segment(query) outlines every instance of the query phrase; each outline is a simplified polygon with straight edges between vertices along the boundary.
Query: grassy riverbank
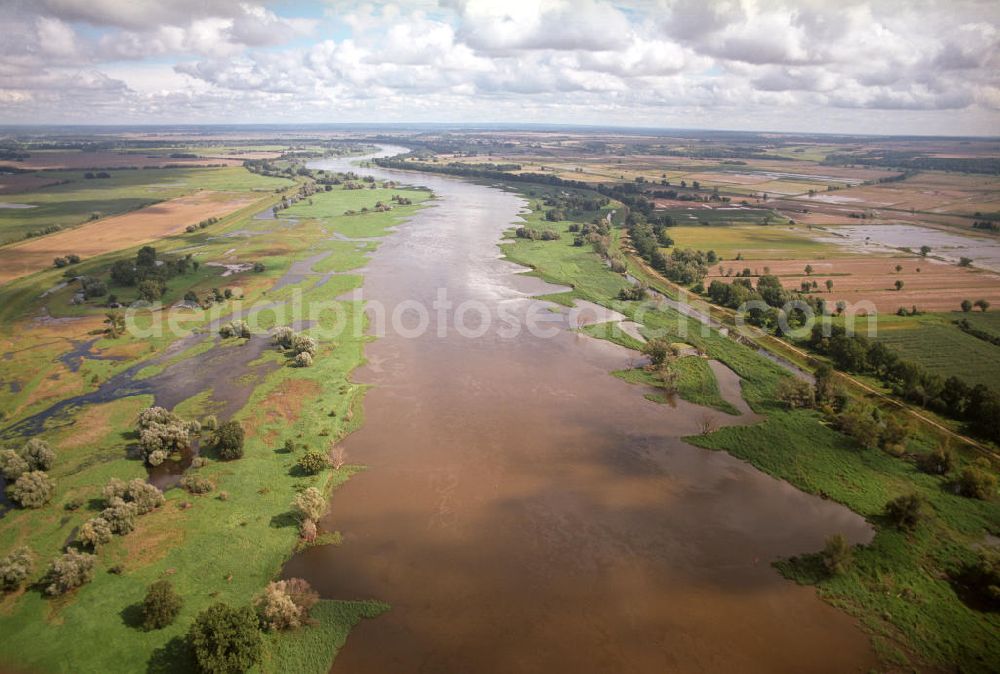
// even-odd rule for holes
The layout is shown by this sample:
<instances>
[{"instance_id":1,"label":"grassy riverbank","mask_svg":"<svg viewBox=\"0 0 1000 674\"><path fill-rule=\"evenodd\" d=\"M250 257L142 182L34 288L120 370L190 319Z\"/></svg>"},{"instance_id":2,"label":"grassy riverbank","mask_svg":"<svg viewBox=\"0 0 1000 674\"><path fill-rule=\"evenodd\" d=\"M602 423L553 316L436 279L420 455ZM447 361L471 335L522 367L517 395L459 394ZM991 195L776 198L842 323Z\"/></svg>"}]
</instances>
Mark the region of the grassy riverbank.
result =
<instances>
[{"instance_id":1,"label":"grassy riverbank","mask_svg":"<svg viewBox=\"0 0 1000 674\"><path fill-rule=\"evenodd\" d=\"M550 282L572 286L573 291L550 299L568 303L581 298L609 307L642 324L641 333L665 335L670 341L688 343L724 363L742 377L742 396L765 421L749 426L734 426L687 440L701 447L728 452L805 491L838 501L866 518L877 530L872 544L856 549L854 565L842 576L828 576L814 554L778 562L779 571L796 581L815 585L821 597L856 617L871 637L886 670L933 669L990 672L1000 656L1000 616L975 609L963 602L950 579L972 558L988 534L1000 535L1000 508L995 500L983 501L957 496L948 479L919 472L913 458L934 448L937 440L918 429L907 443L907 453L900 458L878 449L865 449L830 427L816 410L788 410L775 399L775 386L789 374L763 356L673 310L651 310L636 302L622 302L616 299L626 280L603 264L590 246L574 247L569 222L545 222L541 207L525 217L531 227L557 230L562 238L552 241L513 240L502 245L509 259L532 267L537 275ZM910 534L890 526L883 515L886 502L895 497L916 492L926 500L929 517ZM681 376L677 394L693 402L719 408L704 371ZM533 205L552 188L519 185ZM652 384L649 374L634 370L617 374L630 381ZM636 345L608 331L588 331L634 349ZM618 250L618 231L613 229L609 240L612 255ZM963 465L975 457L962 455L958 462ZM631 264L632 272L641 276L643 271ZM588 223L592 213L576 219Z\"/></svg>"},{"instance_id":2,"label":"grassy riverbank","mask_svg":"<svg viewBox=\"0 0 1000 674\"><path fill-rule=\"evenodd\" d=\"M320 340L313 367L291 368L281 353L266 348L254 364L257 375L234 371L192 393L176 410L199 419L220 409L213 396L221 387L252 384L249 401L234 416L247 432L244 458L228 462L211 459L195 472L216 484L212 493L196 496L176 488L166 491L166 505L138 519L137 530L102 547L93 582L57 599L44 598L37 583L49 562L73 538L76 528L102 508L100 490L111 477L127 479L147 474L141 462L127 458L136 412L152 403L152 396L133 396L74 409L47 424L42 436L60 453L51 474L56 483L55 498L41 510L10 510L0 520L0 553L21 545L30 545L38 560L28 589L0 597L0 658L9 665L40 671L186 671L183 637L196 614L216 601L245 606L277 574L299 539L290 504L296 492L313 485L328 494L362 467L350 465L309 477L296 468L296 460L307 449L325 451L361 423L363 388L350 381L350 372L364 361L364 320L361 304L335 299L361 284L358 270L378 243L331 240L333 231L349 237L378 237L413 213L431 195L424 190L382 189L318 192L309 204L283 212L279 220L238 219L155 244L162 257L188 249L202 262L197 273L172 278L167 301L176 300L192 289L202 295L214 287L235 289L245 305L289 297L297 287L306 306L313 302L339 307L345 328L335 337L329 335L338 317L330 310L317 315L308 331ZM4 374L22 383L0 400L10 423L68 396L94 390L112 374L162 354L175 338L171 336L99 338L76 372L57 360L72 345L66 334L84 337L101 326L104 309L70 306L68 291L59 291L40 301L35 290L51 281L33 277L0 289L0 301L18 302L23 309L4 334L10 356ZM266 635L263 672L326 672L352 625L387 608L379 602L323 602L312 613L318 624L288 634ZM168 577L185 601L178 619L168 628L147 633L136 626L136 608L150 582ZM149 377L172 365L228 349L252 348L232 339L217 343L212 335L207 346L197 346L143 372ZM24 342L43 303L54 317L64 313L70 320L51 325L51 339L34 348ZM269 289L296 262L329 252L312 272L276 293ZM390 212L343 215L346 210L388 201L396 193L413 201ZM264 262L266 270L223 276L224 268L206 265L214 260ZM211 312L191 308L183 323L204 331ZM134 254L134 249L88 262L88 269L97 269ZM273 314L261 315L261 329L276 323ZM122 355L121 361L96 360L109 355ZM288 439L296 446L290 454L283 447ZM234 299L223 310L237 308Z\"/></svg>"}]
</instances>

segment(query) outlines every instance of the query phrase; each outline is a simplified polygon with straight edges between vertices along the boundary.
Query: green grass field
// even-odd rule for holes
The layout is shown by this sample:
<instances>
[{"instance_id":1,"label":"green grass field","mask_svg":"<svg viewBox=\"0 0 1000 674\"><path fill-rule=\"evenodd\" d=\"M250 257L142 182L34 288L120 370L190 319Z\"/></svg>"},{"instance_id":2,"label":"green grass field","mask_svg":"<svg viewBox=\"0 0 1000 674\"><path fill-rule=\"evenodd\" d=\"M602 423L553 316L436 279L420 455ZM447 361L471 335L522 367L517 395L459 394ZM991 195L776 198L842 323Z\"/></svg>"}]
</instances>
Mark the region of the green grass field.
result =
<instances>
[{"instance_id":1,"label":"green grass field","mask_svg":"<svg viewBox=\"0 0 1000 674\"><path fill-rule=\"evenodd\" d=\"M742 208L735 206L729 207L701 208L684 208L674 207L663 209L659 211L672 217L678 227L690 226L755 225L764 225L775 226L787 223L787 219L773 211L756 208Z\"/></svg>"},{"instance_id":2,"label":"green grass field","mask_svg":"<svg viewBox=\"0 0 1000 674\"><path fill-rule=\"evenodd\" d=\"M806 229L800 226L777 225L761 226L720 226L675 226L667 230L678 248L690 248L698 250L715 250L722 259L732 260L739 254L745 259L797 259L801 258L820 259L831 255L838 250L830 244L820 242L810 237Z\"/></svg>"},{"instance_id":3,"label":"green grass field","mask_svg":"<svg viewBox=\"0 0 1000 674\"><path fill-rule=\"evenodd\" d=\"M289 368L280 352L267 349L260 360L278 366L257 380L247 404L235 416L248 432L244 458L230 462L212 460L196 471L216 483L214 492L196 497L176 488L168 491L166 505L139 519L137 530L101 548L94 581L58 599L45 598L35 586L0 599L0 657L6 665L28 670L78 672L187 671L183 636L197 613L217 600L244 606L277 574L299 539L289 505L296 492L313 485L328 493L362 467L350 466L306 477L293 468L304 448L324 451L363 422L363 386L352 383L348 376L364 359L363 312L359 303L342 302L347 329L334 340L322 337L336 319L327 311L310 330L322 339L312 368ZM390 212L353 217L317 214L297 221L230 220L193 235L174 236L156 244L161 254L194 246L200 272L172 278L168 299L179 299L187 289L242 287L246 303L289 295L291 288L269 295L266 289L296 261L330 249L325 266L349 271L365 264L353 246L328 238L332 231L376 237L418 209L417 203ZM68 420L48 425L43 435L60 454L51 474L56 483L55 498L40 510L12 510L0 518L0 554L27 543L38 556L33 582L41 576L50 560L73 538L76 527L100 510L100 489L111 478L143 477L147 472L140 462L126 457L136 412L151 403L151 396L133 396L73 410ZM8 423L77 392L87 391L113 372L151 359L174 341L169 335L142 338L126 335L117 340L101 339L94 346L100 352L128 354L121 362L84 359L79 374L67 372L54 360L70 346L65 339L12 351L3 375L21 384L0 401ZM263 672L325 672L353 624L388 609L380 602L323 602L312 613L317 623L292 633L266 636ZM147 633L134 627L136 607L150 582L168 577L186 602L176 623L164 629ZM64 293L39 299L37 289L51 282L49 271L0 288L0 300L32 317L43 303L72 316L103 315L98 306L69 307ZM318 287L311 276L299 283L305 301L336 302L334 298L361 284L359 274L343 274ZM266 260L267 271L222 278L221 269L203 264L233 251L239 259ZM178 412L199 417L214 410L211 387L176 405ZM356 199L355 193L337 190L315 201L340 214ZM13 316L0 334L8 345L18 346L27 321ZM210 342L170 359L180 361L207 351L244 348L234 339L214 345ZM94 273L114 259L134 255L134 249L87 262ZM188 323L203 327L209 312L188 310ZM221 233L251 229L260 233L252 237L218 238ZM392 190L366 191L367 199L389 199ZM45 385L53 389L52 396L31 404ZM79 498L84 506L68 511L64 504ZM296 443L292 454L281 449L286 439ZM73 322L61 325L54 332L71 333ZM154 315L146 313L139 324L148 326ZM55 388L47 384L56 373L60 378ZM124 569L119 575L108 571L117 564ZM414 201L430 194L414 190ZM263 318L263 329L274 322L273 318Z\"/></svg>"},{"instance_id":4,"label":"green grass field","mask_svg":"<svg viewBox=\"0 0 1000 674\"><path fill-rule=\"evenodd\" d=\"M0 208L0 245L23 239L28 232L40 230L51 225L70 227L88 221L94 213L104 217L119 214L200 190L237 191L271 191L291 185L289 180L256 175L240 167L225 168L151 169L110 170L110 179L85 179L83 171L45 171L44 176L68 182L28 192L2 195L1 202L31 205L33 208Z\"/></svg>"}]
</instances>

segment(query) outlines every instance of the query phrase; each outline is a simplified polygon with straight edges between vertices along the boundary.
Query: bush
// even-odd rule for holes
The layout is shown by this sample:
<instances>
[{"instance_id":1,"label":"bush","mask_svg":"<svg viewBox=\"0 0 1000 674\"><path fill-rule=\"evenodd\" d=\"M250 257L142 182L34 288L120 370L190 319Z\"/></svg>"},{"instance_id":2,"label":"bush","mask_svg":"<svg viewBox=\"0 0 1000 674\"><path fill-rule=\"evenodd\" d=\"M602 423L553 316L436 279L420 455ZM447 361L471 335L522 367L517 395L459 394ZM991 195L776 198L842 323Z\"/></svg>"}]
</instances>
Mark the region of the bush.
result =
<instances>
[{"instance_id":1,"label":"bush","mask_svg":"<svg viewBox=\"0 0 1000 674\"><path fill-rule=\"evenodd\" d=\"M183 604L182 598L178 595L169 581L161 580L150 585L142 603L143 629L148 630L161 629L173 623L177 616Z\"/></svg>"},{"instance_id":2,"label":"bush","mask_svg":"<svg viewBox=\"0 0 1000 674\"><path fill-rule=\"evenodd\" d=\"M215 484L206 478L196 475L187 475L182 477L179 483L181 487L190 493L195 494L203 494L211 492L214 488Z\"/></svg>"},{"instance_id":3,"label":"bush","mask_svg":"<svg viewBox=\"0 0 1000 674\"><path fill-rule=\"evenodd\" d=\"M917 465L923 472L935 475L946 475L953 469L956 460L954 452L950 447L944 446L940 446L931 452L920 455L917 460Z\"/></svg>"},{"instance_id":4,"label":"bush","mask_svg":"<svg viewBox=\"0 0 1000 674\"><path fill-rule=\"evenodd\" d=\"M17 590L34 570L34 555L28 547L23 546L13 550L10 554L0 558L0 590L7 592Z\"/></svg>"},{"instance_id":5,"label":"bush","mask_svg":"<svg viewBox=\"0 0 1000 674\"><path fill-rule=\"evenodd\" d=\"M913 530L925 516L923 498L915 493L900 496L888 502L885 507L885 515L893 525L902 530Z\"/></svg>"},{"instance_id":6,"label":"bush","mask_svg":"<svg viewBox=\"0 0 1000 674\"><path fill-rule=\"evenodd\" d=\"M202 427L207 430L216 430L218 426L218 422L217 417L213 415L209 415L203 419L202 423Z\"/></svg>"},{"instance_id":7,"label":"bush","mask_svg":"<svg viewBox=\"0 0 1000 674\"><path fill-rule=\"evenodd\" d=\"M958 479L958 487L961 494L968 497L984 500L989 500L995 495L997 488L997 478L992 472L988 459L982 458L964 469Z\"/></svg>"},{"instance_id":8,"label":"bush","mask_svg":"<svg viewBox=\"0 0 1000 674\"><path fill-rule=\"evenodd\" d=\"M258 626L258 618L250 607L233 608L217 602L199 614L188 632L188 639L198 665L203 672L225 674L244 672L260 662L262 655L262 640Z\"/></svg>"},{"instance_id":9,"label":"bush","mask_svg":"<svg viewBox=\"0 0 1000 674\"><path fill-rule=\"evenodd\" d=\"M841 575L847 571L853 562L853 549L842 534L836 534L827 538L824 548L821 552L821 556L825 567L830 575Z\"/></svg>"},{"instance_id":10,"label":"bush","mask_svg":"<svg viewBox=\"0 0 1000 674\"><path fill-rule=\"evenodd\" d=\"M315 339L306 335L296 334L292 340L291 347L295 354L307 353L311 356L314 356L317 348L317 343Z\"/></svg>"},{"instance_id":11,"label":"bush","mask_svg":"<svg viewBox=\"0 0 1000 674\"><path fill-rule=\"evenodd\" d=\"M962 573L962 579L972 592L976 598L984 604L986 608L993 610L1000 610L1000 551L984 547L979 553L975 562L966 565Z\"/></svg>"},{"instance_id":12,"label":"bush","mask_svg":"<svg viewBox=\"0 0 1000 674\"><path fill-rule=\"evenodd\" d=\"M309 619L309 612L319 599L318 595L304 579L293 578L269 583L266 589L255 601L255 606L262 625L266 630L275 631L295 628L307 623Z\"/></svg>"},{"instance_id":13,"label":"bush","mask_svg":"<svg viewBox=\"0 0 1000 674\"><path fill-rule=\"evenodd\" d=\"M646 343L643 347L643 353L649 357L653 365L661 365L666 361L668 357L675 352L669 341L662 338L656 338Z\"/></svg>"},{"instance_id":14,"label":"bush","mask_svg":"<svg viewBox=\"0 0 1000 674\"><path fill-rule=\"evenodd\" d=\"M77 532L77 539L80 544L96 551L103 545L111 541L114 533L108 521L102 517L98 516L90 519L83 524Z\"/></svg>"},{"instance_id":15,"label":"bush","mask_svg":"<svg viewBox=\"0 0 1000 674\"><path fill-rule=\"evenodd\" d=\"M301 352L296 355L294 359L294 365L297 367L311 367L313 363L313 357L307 352Z\"/></svg>"},{"instance_id":16,"label":"bush","mask_svg":"<svg viewBox=\"0 0 1000 674\"><path fill-rule=\"evenodd\" d=\"M228 460L238 459L242 457L244 452L244 432L240 424L235 421L229 421L220 425L215 431L213 437L213 445L221 458Z\"/></svg>"},{"instance_id":17,"label":"bush","mask_svg":"<svg viewBox=\"0 0 1000 674\"><path fill-rule=\"evenodd\" d=\"M31 469L28 464L16 451L9 449L0 450L0 473L8 482L12 482Z\"/></svg>"},{"instance_id":18,"label":"bush","mask_svg":"<svg viewBox=\"0 0 1000 674\"><path fill-rule=\"evenodd\" d=\"M25 444L20 452L20 456L27 462L30 471L46 471L50 470L56 459L56 454L46 442L40 439L32 438Z\"/></svg>"},{"instance_id":19,"label":"bush","mask_svg":"<svg viewBox=\"0 0 1000 674\"><path fill-rule=\"evenodd\" d=\"M54 490L54 484L47 474L41 471L29 471L18 477L14 484L7 488L7 496L13 501L25 508L40 508L45 505L51 500Z\"/></svg>"},{"instance_id":20,"label":"bush","mask_svg":"<svg viewBox=\"0 0 1000 674\"><path fill-rule=\"evenodd\" d=\"M135 527L135 522L138 512L136 504L127 502L120 498L116 498L109 499L108 506L102 511L101 516L108 524L112 532L117 535L126 535L132 531Z\"/></svg>"},{"instance_id":21,"label":"bush","mask_svg":"<svg viewBox=\"0 0 1000 674\"><path fill-rule=\"evenodd\" d=\"M814 406L815 400L813 388L811 384L795 376L789 376L781 379L775 389L775 394L777 399L785 404L789 409L810 408Z\"/></svg>"},{"instance_id":22,"label":"bush","mask_svg":"<svg viewBox=\"0 0 1000 674\"><path fill-rule=\"evenodd\" d=\"M316 474L328 468L330 464L328 457L318 452L310 451L301 456L297 464L306 472L310 474Z\"/></svg>"},{"instance_id":23,"label":"bush","mask_svg":"<svg viewBox=\"0 0 1000 674\"><path fill-rule=\"evenodd\" d=\"M125 493L125 500L135 505L137 514L143 515L159 507L164 504L165 500L161 491L153 485L146 482L140 478L135 478L128 483Z\"/></svg>"},{"instance_id":24,"label":"bush","mask_svg":"<svg viewBox=\"0 0 1000 674\"><path fill-rule=\"evenodd\" d=\"M249 339L252 335L247 321L233 321L220 327L219 333L222 338L238 338Z\"/></svg>"},{"instance_id":25,"label":"bush","mask_svg":"<svg viewBox=\"0 0 1000 674\"><path fill-rule=\"evenodd\" d=\"M272 344L281 348L291 348L293 338L296 336L292 328L285 326L281 326L276 329L271 338L271 342Z\"/></svg>"},{"instance_id":26,"label":"bush","mask_svg":"<svg viewBox=\"0 0 1000 674\"><path fill-rule=\"evenodd\" d=\"M863 405L856 404L850 406L836 418L836 424L839 430L853 439L865 449L874 449L878 444L880 436L880 427L873 414L873 409Z\"/></svg>"},{"instance_id":27,"label":"bush","mask_svg":"<svg viewBox=\"0 0 1000 674\"><path fill-rule=\"evenodd\" d=\"M97 557L93 554L83 553L71 548L64 554L54 559L51 563L45 580L49 583L45 589L45 593L50 596L60 595L70 591L92 580Z\"/></svg>"},{"instance_id":28,"label":"bush","mask_svg":"<svg viewBox=\"0 0 1000 674\"><path fill-rule=\"evenodd\" d=\"M187 450L191 444L193 427L171 412L161 407L150 407L139 413L137 420L137 428L139 435L139 448L143 459L151 465L158 465L164 461L171 452Z\"/></svg>"},{"instance_id":29,"label":"bush","mask_svg":"<svg viewBox=\"0 0 1000 674\"><path fill-rule=\"evenodd\" d=\"M326 500L322 493L317 489L310 486L295 496L292 503L292 507L301 520L311 520L315 522L320 519L325 512L327 505Z\"/></svg>"}]
</instances>

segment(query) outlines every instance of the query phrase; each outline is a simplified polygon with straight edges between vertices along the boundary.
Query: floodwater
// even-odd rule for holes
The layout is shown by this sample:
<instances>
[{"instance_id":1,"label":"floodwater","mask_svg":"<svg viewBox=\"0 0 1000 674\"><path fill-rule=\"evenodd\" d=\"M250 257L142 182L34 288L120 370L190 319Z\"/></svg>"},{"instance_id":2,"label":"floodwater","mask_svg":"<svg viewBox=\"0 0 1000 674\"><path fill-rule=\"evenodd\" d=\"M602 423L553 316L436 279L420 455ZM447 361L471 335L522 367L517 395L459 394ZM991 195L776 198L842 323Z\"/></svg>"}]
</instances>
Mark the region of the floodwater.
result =
<instances>
[{"instance_id":1,"label":"floodwater","mask_svg":"<svg viewBox=\"0 0 1000 674\"><path fill-rule=\"evenodd\" d=\"M924 245L932 247L930 255L956 264L963 256L972 259L974 266L1000 272L1000 244L995 238L951 232L915 225L892 224L888 225L866 225L826 226L827 236L819 237L823 241L831 242L864 252L892 252L904 247L916 252Z\"/></svg>"},{"instance_id":2,"label":"floodwater","mask_svg":"<svg viewBox=\"0 0 1000 674\"><path fill-rule=\"evenodd\" d=\"M524 320L532 312L551 317L552 336L499 334L494 328L475 338L432 329L417 338L389 330L366 348L369 362L354 378L374 387L365 398L365 426L344 441L348 460L369 466L335 493L323 527L343 532L343 545L312 548L290 560L284 575L305 577L327 598L385 600L393 609L354 628L332 671L354 674L394 672L862 672L877 664L868 640L851 618L817 599L814 590L783 580L769 564L779 557L818 550L827 536L840 531L854 542L868 542L873 532L862 519L841 506L798 491L723 453L695 449L680 438L696 433L707 413L714 425L757 421L738 397L738 377L720 364L713 364L723 391L745 414L736 418L679 401L673 406L646 401L643 389L608 375L635 360L635 353L573 332L569 312L531 298L551 288L501 258L496 243L524 205L515 194L439 176L371 170L377 176L431 187L438 199L388 236L367 267L364 295L391 308L408 299L431 305L442 288L455 305L471 299ZM346 170L342 160L315 162L317 168Z\"/></svg>"}]
</instances>

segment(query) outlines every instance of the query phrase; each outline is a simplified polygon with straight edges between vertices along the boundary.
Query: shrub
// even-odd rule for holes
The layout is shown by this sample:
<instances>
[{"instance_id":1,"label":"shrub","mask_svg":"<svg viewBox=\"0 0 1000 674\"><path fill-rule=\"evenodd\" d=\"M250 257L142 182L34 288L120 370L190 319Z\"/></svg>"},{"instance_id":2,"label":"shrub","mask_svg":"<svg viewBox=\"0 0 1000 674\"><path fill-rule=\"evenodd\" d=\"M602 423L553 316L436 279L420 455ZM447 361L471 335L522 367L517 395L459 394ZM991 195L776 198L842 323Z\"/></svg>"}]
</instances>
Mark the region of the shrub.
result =
<instances>
[{"instance_id":1,"label":"shrub","mask_svg":"<svg viewBox=\"0 0 1000 674\"><path fill-rule=\"evenodd\" d=\"M71 548L64 554L54 559L51 563L45 580L49 583L45 589L45 593L50 596L60 595L72 590L92 580L97 556L87 553L83 553Z\"/></svg>"},{"instance_id":2,"label":"shrub","mask_svg":"<svg viewBox=\"0 0 1000 674\"><path fill-rule=\"evenodd\" d=\"M940 446L931 452L919 456L917 460L918 467L924 472L935 475L946 475L952 470L955 464L955 455L952 449L946 446Z\"/></svg>"},{"instance_id":3,"label":"shrub","mask_svg":"<svg viewBox=\"0 0 1000 674\"><path fill-rule=\"evenodd\" d=\"M142 603L143 629L148 630L161 629L173 623L181 609L184 601L174 589L170 582L166 580L160 580L151 584Z\"/></svg>"},{"instance_id":4,"label":"shrub","mask_svg":"<svg viewBox=\"0 0 1000 674\"><path fill-rule=\"evenodd\" d=\"M925 516L923 498L919 495L915 493L897 497L889 501L884 508L886 516L894 526L902 530L913 530Z\"/></svg>"},{"instance_id":5,"label":"shrub","mask_svg":"<svg viewBox=\"0 0 1000 674\"><path fill-rule=\"evenodd\" d=\"M108 521L102 517L98 516L90 519L82 525L77 533L77 539L79 543L96 551L101 546L110 542L113 536L113 532Z\"/></svg>"},{"instance_id":6,"label":"shrub","mask_svg":"<svg viewBox=\"0 0 1000 674\"><path fill-rule=\"evenodd\" d=\"M276 329L271 338L271 342L272 344L281 348L291 348L292 342L295 335L294 331L289 326L281 326Z\"/></svg>"},{"instance_id":7,"label":"shrub","mask_svg":"<svg viewBox=\"0 0 1000 674\"><path fill-rule=\"evenodd\" d=\"M315 521L311 519L304 519L300 524L300 535L302 539L308 542L311 542L315 540L318 534L318 528Z\"/></svg>"},{"instance_id":8,"label":"shrub","mask_svg":"<svg viewBox=\"0 0 1000 674\"><path fill-rule=\"evenodd\" d=\"M110 527L112 532L117 535L126 535L132 531L135 527L135 522L138 512L138 507L133 503L129 503L118 497L108 500L108 506L101 512L101 517L107 522Z\"/></svg>"},{"instance_id":9,"label":"shrub","mask_svg":"<svg viewBox=\"0 0 1000 674\"><path fill-rule=\"evenodd\" d=\"M30 470L35 471L46 471L50 470L56 458L56 454L46 442L32 437L23 447L20 453L21 457L27 462Z\"/></svg>"},{"instance_id":10,"label":"shrub","mask_svg":"<svg viewBox=\"0 0 1000 674\"><path fill-rule=\"evenodd\" d=\"M643 353L648 356L654 365L662 365L673 352L673 348L668 340L661 338L656 338L646 343L643 347Z\"/></svg>"},{"instance_id":11,"label":"shrub","mask_svg":"<svg viewBox=\"0 0 1000 674\"><path fill-rule=\"evenodd\" d=\"M307 352L301 352L296 355L294 359L294 363L296 367L311 367L313 363L313 357Z\"/></svg>"},{"instance_id":12,"label":"shrub","mask_svg":"<svg viewBox=\"0 0 1000 674\"><path fill-rule=\"evenodd\" d=\"M217 417L213 415L209 415L203 419L202 424L202 428L209 430L216 430L218 426L218 422Z\"/></svg>"},{"instance_id":13,"label":"shrub","mask_svg":"<svg viewBox=\"0 0 1000 674\"><path fill-rule=\"evenodd\" d=\"M12 482L31 469L28 464L16 451L9 449L0 450L0 473L8 482Z\"/></svg>"},{"instance_id":14,"label":"shrub","mask_svg":"<svg viewBox=\"0 0 1000 674\"><path fill-rule=\"evenodd\" d=\"M318 452L310 451L304 454L298 461L298 465L306 472L310 474L316 474L329 467L330 463L328 457Z\"/></svg>"},{"instance_id":15,"label":"shrub","mask_svg":"<svg viewBox=\"0 0 1000 674\"><path fill-rule=\"evenodd\" d=\"M13 550L10 554L0 558L0 591L13 591L19 588L33 571L34 567L34 555L28 547L23 546Z\"/></svg>"},{"instance_id":16,"label":"shrub","mask_svg":"<svg viewBox=\"0 0 1000 674\"><path fill-rule=\"evenodd\" d=\"M263 263L258 261L253 264L253 272L257 273L261 273L265 271L266 267Z\"/></svg>"},{"instance_id":17,"label":"shrub","mask_svg":"<svg viewBox=\"0 0 1000 674\"><path fill-rule=\"evenodd\" d=\"M858 444L867 449L872 449L877 446L880 435L880 427L873 415L873 410L867 406L856 404L850 406L836 418L836 424L839 430L854 439Z\"/></svg>"},{"instance_id":18,"label":"shrub","mask_svg":"<svg viewBox=\"0 0 1000 674\"><path fill-rule=\"evenodd\" d=\"M997 488L997 477L992 473L988 459L982 458L964 469L958 479L959 492L963 495L972 498L987 500L993 497Z\"/></svg>"},{"instance_id":19,"label":"shrub","mask_svg":"<svg viewBox=\"0 0 1000 674\"><path fill-rule=\"evenodd\" d=\"M983 602L988 609L995 610L1000 610L1000 551L984 547L979 553L976 561L965 566L962 572L962 580L972 591L977 599Z\"/></svg>"},{"instance_id":20,"label":"shrub","mask_svg":"<svg viewBox=\"0 0 1000 674\"><path fill-rule=\"evenodd\" d=\"M45 505L51 500L54 490L54 484L47 474L41 471L29 471L18 477L14 484L7 489L7 494L10 499L25 508L40 508Z\"/></svg>"},{"instance_id":21,"label":"shrub","mask_svg":"<svg viewBox=\"0 0 1000 674\"><path fill-rule=\"evenodd\" d=\"M314 356L317 348L317 343L315 339L306 335L296 334L292 340L291 347L295 354L307 353L311 356Z\"/></svg>"},{"instance_id":22,"label":"shrub","mask_svg":"<svg viewBox=\"0 0 1000 674\"><path fill-rule=\"evenodd\" d=\"M109 502L115 499L123 499L124 501L128 486L122 479L112 477L102 489L102 494L105 501Z\"/></svg>"},{"instance_id":23,"label":"shrub","mask_svg":"<svg viewBox=\"0 0 1000 674\"><path fill-rule=\"evenodd\" d=\"M322 493L317 489L313 487L309 487L296 495L292 503L292 507L301 520L313 520L314 522L320 519L326 510L327 503Z\"/></svg>"},{"instance_id":24,"label":"shrub","mask_svg":"<svg viewBox=\"0 0 1000 674\"><path fill-rule=\"evenodd\" d=\"M244 432L241 425L236 421L231 420L220 425L215 431L213 437L213 444L220 457L226 460L230 460L242 458L244 450Z\"/></svg>"},{"instance_id":25,"label":"shrub","mask_svg":"<svg viewBox=\"0 0 1000 674\"><path fill-rule=\"evenodd\" d=\"M835 534L826 539L824 548L821 553L824 565L831 575L841 575L847 571L853 562L853 549L842 534Z\"/></svg>"},{"instance_id":26,"label":"shrub","mask_svg":"<svg viewBox=\"0 0 1000 674\"><path fill-rule=\"evenodd\" d=\"M204 477L197 475L187 475L182 477L179 483L181 487L190 493L195 494L203 494L211 492L214 488L214 483Z\"/></svg>"},{"instance_id":27,"label":"shrub","mask_svg":"<svg viewBox=\"0 0 1000 674\"><path fill-rule=\"evenodd\" d=\"M235 321L222 325L219 330L220 336L224 338L238 338L249 339L252 335L247 321L239 321Z\"/></svg>"},{"instance_id":28,"label":"shrub","mask_svg":"<svg viewBox=\"0 0 1000 674\"><path fill-rule=\"evenodd\" d=\"M203 672L226 674L247 671L260 662L262 655L262 640L258 626L258 618L250 607L233 608L223 603L216 603L199 614L188 632L188 639L198 665Z\"/></svg>"},{"instance_id":29,"label":"shrub","mask_svg":"<svg viewBox=\"0 0 1000 674\"><path fill-rule=\"evenodd\" d=\"M789 409L806 408L811 408L815 404L815 400L813 388L811 384L797 377L789 376L781 379L775 389L775 394L777 399L785 404Z\"/></svg>"},{"instance_id":30,"label":"shrub","mask_svg":"<svg viewBox=\"0 0 1000 674\"><path fill-rule=\"evenodd\" d=\"M296 578L269 583L266 589L254 602L263 627L271 631L295 628L308 622L310 609L318 602L318 595L305 580Z\"/></svg>"}]
</instances>

